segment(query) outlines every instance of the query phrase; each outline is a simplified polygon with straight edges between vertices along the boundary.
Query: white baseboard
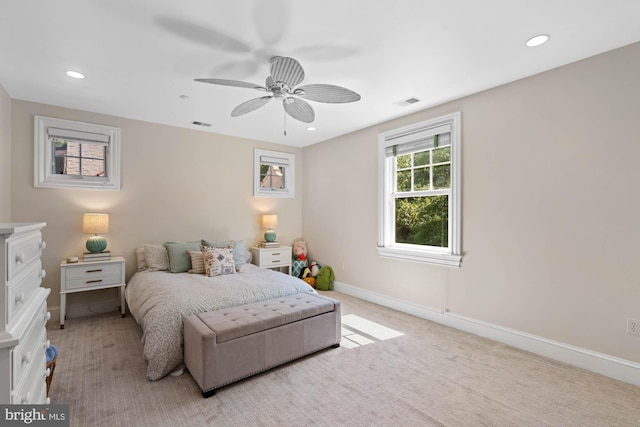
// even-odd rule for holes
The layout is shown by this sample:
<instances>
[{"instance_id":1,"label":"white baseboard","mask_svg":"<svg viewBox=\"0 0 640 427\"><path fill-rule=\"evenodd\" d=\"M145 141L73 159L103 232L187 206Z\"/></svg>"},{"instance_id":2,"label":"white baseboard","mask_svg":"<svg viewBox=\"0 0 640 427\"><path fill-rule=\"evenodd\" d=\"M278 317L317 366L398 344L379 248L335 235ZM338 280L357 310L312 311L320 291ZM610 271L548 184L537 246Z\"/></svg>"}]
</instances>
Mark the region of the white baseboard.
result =
<instances>
[{"instance_id":1,"label":"white baseboard","mask_svg":"<svg viewBox=\"0 0 640 427\"><path fill-rule=\"evenodd\" d=\"M582 348L489 323L405 301L336 281L334 285L334 290L352 296L447 326L500 342L536 354L638 386L640 386L640 364Z\"/></svg>"}]
</instances>

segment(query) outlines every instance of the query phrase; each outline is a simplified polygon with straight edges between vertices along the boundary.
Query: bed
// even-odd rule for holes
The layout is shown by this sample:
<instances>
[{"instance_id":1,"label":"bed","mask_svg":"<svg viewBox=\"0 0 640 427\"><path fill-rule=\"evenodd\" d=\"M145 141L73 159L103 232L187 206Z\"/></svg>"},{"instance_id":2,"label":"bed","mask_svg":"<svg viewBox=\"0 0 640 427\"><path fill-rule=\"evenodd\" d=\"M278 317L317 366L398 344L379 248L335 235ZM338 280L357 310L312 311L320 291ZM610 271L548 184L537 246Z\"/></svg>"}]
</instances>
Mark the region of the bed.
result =
<instances>
[{"instance_id":1,"label":"bed","mask_svg":"<svg viewBox=\"0 0 640 427\"><path fill-rule=\"evenodd\" d=\"M183 363L183 318L189 315L301 293L315 293L315 290L301 279L245 262L236 265L234 274L225 274L212 277L184 272L173 273L169 271L145 270L136 272L128 282L125 294L130 311L142 330L143 357L147 367L147 378L153 381L161 379Z\"/></svg>"}]
</instances>

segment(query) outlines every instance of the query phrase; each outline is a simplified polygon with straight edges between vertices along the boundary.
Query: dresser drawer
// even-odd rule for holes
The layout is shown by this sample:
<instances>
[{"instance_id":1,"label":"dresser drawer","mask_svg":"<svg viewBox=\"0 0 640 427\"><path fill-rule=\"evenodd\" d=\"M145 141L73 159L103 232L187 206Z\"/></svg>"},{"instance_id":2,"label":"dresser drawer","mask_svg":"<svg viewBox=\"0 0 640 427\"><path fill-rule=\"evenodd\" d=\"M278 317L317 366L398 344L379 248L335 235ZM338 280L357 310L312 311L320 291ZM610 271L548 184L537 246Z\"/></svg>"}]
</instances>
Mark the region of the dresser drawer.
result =
<instances>
[{"instance_id":1,"label":"dresser drawer","mask_svg":"<svg viewBox=\"0 0 640 427\"><path fill-rule=\"evenodd\" d=\"M260 267L272 267L284 265L289 265L291 256L290 250L286 249L273 249L275 250L262 251L260 263Z\"/></svg>"},{"instance_id":2,"label":"dresser drawer","mask_svg":"<svg viewBox=\"0 0 640 427\"><path fill-rule=\"evenodd\" d=\"M41 252L44 248L45 244L42 240L42 236L40 232L32 233L22 237L10 240L8 241L7 278L9 281L18 275L32 263L40 258Z\"/></svg>"},{"instance_id":3,"label":"dresser drawer","mask_svg":"<svg viewBox=\"0 0 640 427\"><path fill-rule=\"evenodd\" d=\"M122 283L122 274L123 264L119 262L117 263L110 263L86 265L81 265L70 267L65 267L65 276L64 285L66 290L82 288L94 287L98 288Z\"/></svg>"},{"instance_id":4,"label":"dresser drawer","mask_svg":"<svg viewBox=\"0 0 640 427\"><path fill-rule=\"evenodd\" d=\"M45 271L41 269L41 264L39 259L35 259L29 267L29 270L20 275L17 279L9 285L8 289L7 314L8 314L7 321L11 325L21 310L28 305L35 291L40 287L42 279L45 275Z\"/></svg>"},{"instance_id":5,"label":"dresser drawer","mask_svg":"<svg viewBox=\"0 0 640 427\"><path fill-rule=\"evenodd\" d=\"M44 301L37 311L28 328L21 339L19 344L14 349L12 355L13 379L14 385L17 385L33 365L39 365L41 362L41 357L45 355L46 345L46 331L45 327L47 318L46 308L46 304ZM44 365L39 368L42 369Z\"/></svg>"},{"instance_id":6,"label":"dresser drawer","mask_svg":"<svg viewBox=\"0 0 640 427\"><path fill-rule=\"evenodd\" d=\"M31 366L24 370L23 374L14 389L12 395L12 404L44 404L46 397L46 379L47 375L46 368L46 358L44 350L38 355L34 356Z\"/></svg>"}]
</instances>

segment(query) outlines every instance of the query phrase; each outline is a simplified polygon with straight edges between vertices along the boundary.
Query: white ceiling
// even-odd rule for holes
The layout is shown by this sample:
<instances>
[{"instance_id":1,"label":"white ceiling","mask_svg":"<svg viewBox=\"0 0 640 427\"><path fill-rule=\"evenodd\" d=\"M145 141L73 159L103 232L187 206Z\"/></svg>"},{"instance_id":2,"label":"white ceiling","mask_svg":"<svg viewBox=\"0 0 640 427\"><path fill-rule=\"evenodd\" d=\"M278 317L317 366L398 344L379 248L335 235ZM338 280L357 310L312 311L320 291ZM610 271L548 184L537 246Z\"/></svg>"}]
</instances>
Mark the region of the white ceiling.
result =
<instances>
[{"instance_id":1,"label":"white ceiling","mask_svg":"<svg viewBox=\"0 0 640 427\"><path fill-rule=\"evenodd\" d=\"M625 0L283 0L1 0L0 5L0 83L12 98L302 147L607 51L640 40L640 0ZM276 55L297 58L307 74L304 83L327 83L347 87L361 94L361 101L349 104L312 104L316 113L315 132L306 131L306 124L287 118L287 136L283 136L284 112L278 101L236 119L229 116L234 106L264 94L252 89L218 86L195 82L194 78L219 77L262 84L269 73L269 57ZM525 47L525 40L542 32L552 35L549 42L536 48ZM401 108L393 103L411 97L421 98L422 102ZM85 80L75 80L64 75L69 68L86 74ZM191 121L211 122L211 128L194 127Z\"/></svg>"}]
</instances>

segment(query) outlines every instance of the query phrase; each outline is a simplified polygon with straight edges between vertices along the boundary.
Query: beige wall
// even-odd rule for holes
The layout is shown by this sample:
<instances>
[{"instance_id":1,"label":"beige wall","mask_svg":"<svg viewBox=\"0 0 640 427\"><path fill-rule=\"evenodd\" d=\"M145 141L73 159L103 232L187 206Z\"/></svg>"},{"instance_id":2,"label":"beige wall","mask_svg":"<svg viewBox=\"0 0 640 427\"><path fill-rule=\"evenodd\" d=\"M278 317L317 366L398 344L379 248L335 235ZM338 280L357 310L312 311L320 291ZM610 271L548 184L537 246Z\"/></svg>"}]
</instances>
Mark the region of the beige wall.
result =
<instances>
[{"instance_id":1,"label":"beige wall","mask_svg":"<svg viewBox=\"0 0 640 427\"><path fill-rule=\"evenodd\" d=\"M640 43L471 96L304 149L303 229L311 257L335 267L337 281L398 300L453 313L640 363L640 338L626 333L627 317L640 319L640 206L636 187L640 181ZM462 111L463 239L464 259L460 270L379 258L376 249L377 211L377 133L457 111Z\"/></svg>"},{"instance_id":2,"label":"beige wall","mask_svg":"<svg viewBox=\"0 0 640 427\"><path fill-rule=\"evenodd\" d=\"M4 88L0 84L0 222L9 222L11 218L11 199L10 195L11 187L11 100Z\"/></svg>"},{"instance_id":3,"label":"beige wall","mask_svg":"<svg viewBox=\"0 0 640 427\"><path fill-rule=\"evenodd\" d=\"M81 233L81 213L89 211L110 213L110 232L106 236L111 253L122 255L127 259L127 279L135 269L134 249L146 243L162 243L166 241L209 239L244 239L248 245L259 242L262 235L259 212L271 212L279 214L278 240L289 243L301 235L301 171L303 167L301 149L219 135L22 101L13 100L13 123L12 220L17 221L44 221L48 224L43 233L48 246L42 258L47 275L43 285L52 289L48 304L54 308L59 306L59 264L67 255L82 254L87 236ZM33 118L34 114L121 127L122 187L120 191L33 188ZM296 153L296 199L253 198L253 151L256 147ZM113 298L115 293L106 291L71 295L68 307Z\"/></svg>"}]
</instances>

